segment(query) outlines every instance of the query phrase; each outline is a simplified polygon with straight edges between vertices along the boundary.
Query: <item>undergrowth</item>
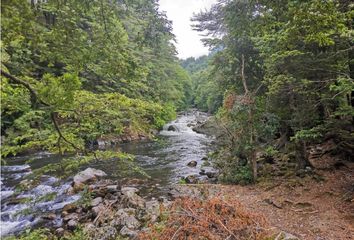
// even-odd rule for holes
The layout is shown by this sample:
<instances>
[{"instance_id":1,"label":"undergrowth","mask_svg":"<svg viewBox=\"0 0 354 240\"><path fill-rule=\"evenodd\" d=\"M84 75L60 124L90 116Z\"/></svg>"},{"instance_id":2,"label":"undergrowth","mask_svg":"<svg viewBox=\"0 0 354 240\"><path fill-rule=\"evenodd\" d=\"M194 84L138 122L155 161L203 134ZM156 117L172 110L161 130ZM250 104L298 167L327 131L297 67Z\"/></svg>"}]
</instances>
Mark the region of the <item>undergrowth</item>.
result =
<instances>
[{"instance_id":1,"label":"undergrowth","mask_svg":"<svg viewBox=\"0 0 354 240\"><path fill-rule=\"evenodd\" d=\"M156 224L152 227L150 232L146 232L140 235L140 239L168 240L172 239L177 240L188 239L192 240L199 239L217 240L230 239L236 239L240 240L245 239L266 239L269 235L266 229L267 223L265 219L262 215L248 211L243 207L241 203L235 200L226 200L220 197L215 197L204 201L199 199L185 198L179 199L174 202L168 213L168 218L162 223Z\"/></svg>"}]
</instances>

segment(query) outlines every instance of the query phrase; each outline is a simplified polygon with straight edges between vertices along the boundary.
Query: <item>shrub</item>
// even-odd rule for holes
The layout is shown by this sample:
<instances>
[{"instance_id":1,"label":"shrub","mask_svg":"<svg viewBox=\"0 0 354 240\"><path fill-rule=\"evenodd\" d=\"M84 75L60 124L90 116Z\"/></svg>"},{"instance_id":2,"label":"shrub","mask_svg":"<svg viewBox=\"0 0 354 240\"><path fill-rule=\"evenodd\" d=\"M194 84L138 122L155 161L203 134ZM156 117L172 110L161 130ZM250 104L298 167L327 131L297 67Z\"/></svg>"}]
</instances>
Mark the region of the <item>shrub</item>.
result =
<instances>
[{"instance_id":1,"label":"shrub","mask_svg":"<svg viewBox=\"0 0 354 240\"><path fill-rule=\"evenodd\" d=\"M205 200L186 198L179 199L175 201L169 211L168 217L161 230L160 223L157 228L152 228L151 232L144 233L140 235L140 239L151 239L162 240L173 239L177 240L181 239L213 239L217 240L226 239L263 239L270 234L265 229L267 223L265 219L262 215L246 210L241 203L235 200L226 200L221 197L215 197Z\"/></svg>"}]
</instances>

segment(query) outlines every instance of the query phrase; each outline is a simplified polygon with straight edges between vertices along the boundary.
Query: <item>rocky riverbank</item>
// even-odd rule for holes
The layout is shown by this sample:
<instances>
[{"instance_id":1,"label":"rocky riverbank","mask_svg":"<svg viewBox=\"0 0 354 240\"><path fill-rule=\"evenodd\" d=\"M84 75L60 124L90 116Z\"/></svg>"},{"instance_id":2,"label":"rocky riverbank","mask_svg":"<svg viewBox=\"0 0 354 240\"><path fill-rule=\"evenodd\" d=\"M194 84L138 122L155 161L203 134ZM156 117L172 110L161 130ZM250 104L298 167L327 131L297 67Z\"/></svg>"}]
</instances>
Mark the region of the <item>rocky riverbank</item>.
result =
<instances>
[{"instance_id":1,"label":"rocky riverbank","mask_svg":"<svg viewBox=\"0 0 354 240\"><path fill-rule=\"evenodd\" d=\"M48 212L42 217L46 222L47 227L56 225L54 232L58 237L70 236L73 231L80 228L92 239L114 239L118 236L133 238L137 237L140 232L146 230L144 227L157 221L160 215L161 206L166 207L171 203L164 198L147 200L139 196L139 190L133 187L121 186L117 183L111 180L103 179L106 174L103 171L91 168L88 168L75 175L71 187L67 190L68 194L73 195L80 194L81 198L76 202L65 205L60 212L60 219L61 225L55 224L58 220L55 212Z\"/></svg>"}]
</instances>

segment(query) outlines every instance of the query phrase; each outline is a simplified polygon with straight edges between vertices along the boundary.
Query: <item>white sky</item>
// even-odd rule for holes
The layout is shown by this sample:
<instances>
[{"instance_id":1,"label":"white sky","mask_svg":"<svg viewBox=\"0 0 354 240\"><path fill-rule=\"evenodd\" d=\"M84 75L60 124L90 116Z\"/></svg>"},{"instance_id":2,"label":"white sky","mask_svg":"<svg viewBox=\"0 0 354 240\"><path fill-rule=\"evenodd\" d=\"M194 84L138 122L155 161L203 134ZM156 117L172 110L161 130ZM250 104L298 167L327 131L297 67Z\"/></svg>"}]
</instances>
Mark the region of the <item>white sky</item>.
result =
<instances>
[{"instance_id":1,"label":"white sky","mask_svg":"<svg viewBox=\"0 0 354 240\"><path fill-rule=\"evenodd\" d=\"M176 45L178 53L178 57L184 59L192 56L197 57L208 54L208 48L203 46L202 42L200 41L201 37L198 32L192 30L191 26L192 22L191 23L190 19L193 15L193 13L197 13L201 10L210 9L211 5L217 1L215 0L160 0L160 10L165 11L167 16L169 20L172 20L173 24L173 33L176 35L177 43Z\"/></svg>"}]
</instances>

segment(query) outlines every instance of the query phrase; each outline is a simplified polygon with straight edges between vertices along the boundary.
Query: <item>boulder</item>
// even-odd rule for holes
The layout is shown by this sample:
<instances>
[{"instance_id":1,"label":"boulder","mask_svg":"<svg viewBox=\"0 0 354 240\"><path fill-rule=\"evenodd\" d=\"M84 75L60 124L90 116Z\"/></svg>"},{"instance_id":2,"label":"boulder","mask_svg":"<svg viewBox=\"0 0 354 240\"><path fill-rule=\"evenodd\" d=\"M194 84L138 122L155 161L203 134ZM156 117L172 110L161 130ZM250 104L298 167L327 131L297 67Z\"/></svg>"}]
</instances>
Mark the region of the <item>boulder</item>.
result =
<instances>
[{"instance_id":1,"label":"boulder","mask_svg":"<svg viewBox=\"0 0 354 240\"><path fill-rule=\"evenodd\" d=\"M179 131L177 127L178 126L172 125L171 125L166 129L169 131L173 131L178 132Z\"/></svg>"},{"instance_id":2,"label":"boulder","mask_svg":"<svg viewBox=\"0 0 354 240\"><path fill-rule=\"evenodd\" d=\"M208 177L204 175L205 176L202 176L198 177L198 183L205 184L209 183L209 178Z\"/></svg>"},{"instance_id":3,"label":"boulder","mask_svg":"<svg viewBox=\"0 0 354 240\"><path fill-rule=\"evenodd\" d=\"M148 201L145 203L146 219L152 223L156 222L160 214L160 204L158 200L150 200L152 201Z\"/></svg>"},{"instance_id":4,"label":"boulder","mask_svg":"<svg viewBox=\"0 0 354 240\"><path fill-rule=\"evenodd\" d=\"M108 175L104 172L100 170L92 168L88 168L83 171L82 171L75 175L73 181L73 185L75 190L81 190L83 187L83 185L96 180L97 178L106 176Z\"/></svg>"},{"instance_id":5,"label":"boulder","mask_svg":"<svg viewBox=\"0 0 354 240\"><path fill-rule=\"evenodd\" d=\"M98 227L91 223L86 223L88 224L84 224L84 231L88 234L89 238L87 239L111 240L114 239L116 239L118 232L116 228L112 226L106 226Z\"/></svg>"},{"instance_id":6,"label":"boulder","mask_svg":"<svg viewBox=\"0 0 354 240\"><path fill-rule=\"evenodd\" d=\"M124 237L127 237L133 239L131 238L136 238L138 234L137 231L132 230L126 227L123 227L120 231L120 235Z\"/></svg>"},{"instance_id":7,"label":"boulder","mask_svg":"<svg viewBox=\"0 0 354 240\"><path fill-rule=\"evenodd\" d=\"M99 212L105 211L106 208L102 203L100 204L99 205L92 208L92 213L95 218L97 216L101 213Z\"/></svg>"},{"instance_id":8,"label":"boulder","mask_svg":"<svg viewBox=\"0 0 354 240\"><path fill-rule=\"evenodd\" d=\"M106 187L108 192L113 193L117 192L119 190L119 186L117 185L107 185Z\"/></svg>"},{"instance_id":9,"label":"boulder","mask_svg":"<svg viewBox=\"0 0 354 240\"><path fill-rule=\"evenodd\" d=\"M100 202L101 204L103 200L102 197L98 197L94 199L91 201L91 206L94 207L100 204Z\"/></svg>"},{"instance_id":10,"label":"boulder","mask_svg":"<svg viewBox=\"0 0 354 240\"><path fill-rule=\"evenodd\" d=\"M64 212L71 213L76 211L77 207L74 203L70 203L70 204L65 205L62 210Z\"/></svg>"},{"instance_id":11,"label":"boulder","mask_svg":"<svg viewBox=\"0 0 354 240\"><path fill-rule=\"evenodd\" d=\"M186 176L184 179L187 184L197 184L198 182L198 176L196 175L188 175L190 176Z\"/></svg>"},{"instance_id":12,"label":"boulder","mask_svg":"<svg viewBox=\"0 0 354 240\"><path fill-rule=\"evenodd\" d=\"M209 177L207 178L216 178L218 175L218 171L215 169L211 167L205 167L201 169L200 174L201 175L205 175Z\"/></svg>"},{"instance_id":13,"label":"boulder","mask_svg":"<svg viewBox=\"0 0 354 240\"><path fill-rule=\"evenodd\" d=\"M136 219L135 214L136 214L136 210L132 208L123 208L125 209L120 209L116 212L115 217L116 218L112 221L112 225L114 226L121 227L127 227L130 229L137 229L141 226L140 222Z\"/></svg>"},{"instance_id":14,"label":"boulder","mask_svg":"<svg viewBox=\"0 0 354 240\"><path fill-rule=\"evenodd\" d=\"M63 219L64 222L69 222L71 220L77 220L79 219L79 215L76 213L73 213L66 215Z\"/></svg>"},{"instance_id":15,"label":"boulder","mask_svg":"<svg viewBox=\"0 0 354 240\"><path fill-rule=\"evenodd\" d=\"M54 213L47 213L49 214L44 214L46 215L42 216L43 219L51 221L52 220L56 219L56 214Z\"/></svg>"},{"instance_id":16,"label":"boulder","mask_svg":"<svg viewBox=\"0 0 354 240\"><path fill-rule=\"evenodd\" d=\"M140 192L139 191L137 188L131 187L123 187L121 190L121 191L123 195L127 195L131 193L131 192L136 193Z\"/></svg>"},{"instance_id":17,"label":"boulder","mask_svg":"<svg viewBox=\"0 0 354 240\"><path fill-rule=\"evenodd\" d=\"M71 219L67 224L68 229L71 230L75 230L76 229L78 225L78 221L73 219Z\"/></svg>"},{"instance_id":18,"label":"boulder","mask_svg":"<svg viewBox=\"0 0 354 240\"><path fill-rule=\"evenodd\" d=\"M187 165L187 166L192 167L196 167L197 165L197 161L190 161Z\"/></svg>"},{"instance_id":19,"label":"boulder","mask_svg":"<svg viewBox=\"0 0 354 240\"><path fill-rule=\"evenodd\" d=\"M133 207L144 208L145 202L145 201L143 198L136 194L139 190L135 188L130 187L126 187L121 189L122 195L123 193L122 202L128 207Z\"/></svg>"},{"instance_id":20,"label":"boulder","mask_svg":"<svg viewBox=\"0 0 354 240\"><path fill-rule=\"evenodd\" d=\"M58 228L58 230L57 228L55 232L56 234L56 235L60 237L63 236L65 231L64 228Z\"/></svg>"}]
</instances>

